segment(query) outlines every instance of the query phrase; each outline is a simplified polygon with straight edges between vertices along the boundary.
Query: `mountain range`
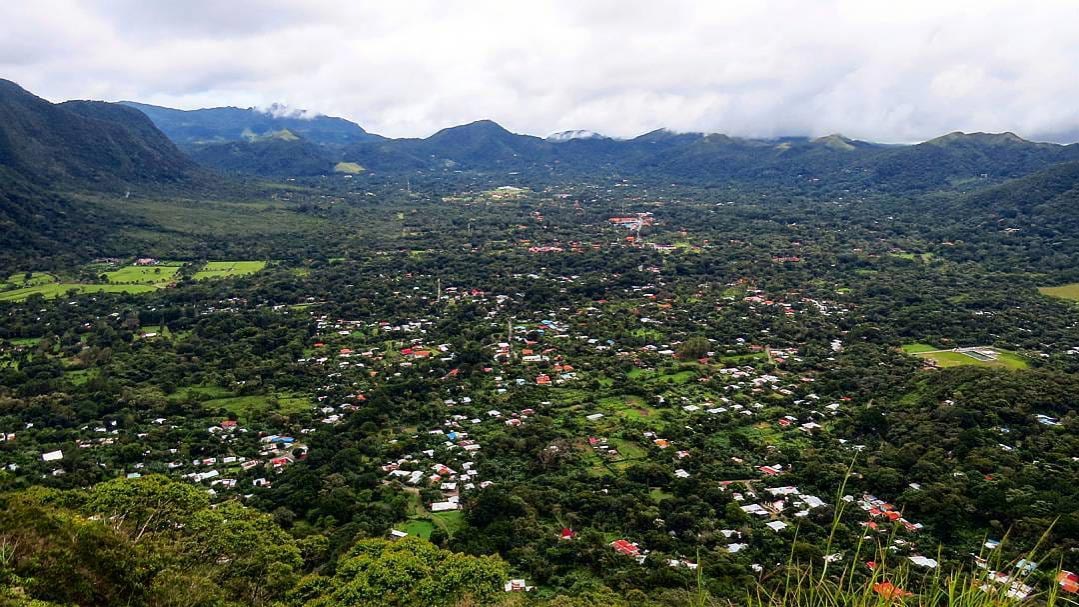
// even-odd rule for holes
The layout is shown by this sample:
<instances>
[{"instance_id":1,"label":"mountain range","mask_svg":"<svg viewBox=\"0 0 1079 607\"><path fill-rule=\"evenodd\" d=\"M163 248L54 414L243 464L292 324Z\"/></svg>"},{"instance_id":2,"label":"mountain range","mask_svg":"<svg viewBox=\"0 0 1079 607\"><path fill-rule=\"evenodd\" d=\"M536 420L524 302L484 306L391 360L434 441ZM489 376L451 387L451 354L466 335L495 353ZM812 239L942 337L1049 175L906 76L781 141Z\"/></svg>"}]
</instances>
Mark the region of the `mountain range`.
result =
<instances>
[{"instance_id":1,"label":"mountain range","mask_svg":"<svg viewBox=\"0 0 1079 607\"><path fill-rule=\"evenodd\" d=\"M8 81L0 81L0 169L37 183L101 186L138 182L173 182L190 179L205 168L221 172L279 178L331 174L341 161L381 174L466 172L564 177L605 175L707 183L721 181L764 182L775 184L823 183L906 191L921 191L971 183L993 183L1030 174L1053 165L1079 159L1079 146L1030 142L1013 134L953 133L914 145L885 145L833 135L817 138L747 139L718 134L678 133L661 129L630 139L614 139L588 131L568 131L545 138L513 133L489 119L447 128L425 138L388 138L374 135L346 119L273 109L220 108L186 111L129 102L71 101L55 104L37 97Z\"/></svg>"},{"instance_id":2,"label":"mountain range","mask_svg":"<svg viewBox=\"0 0 1079 607\"><path fill-rule=\"evenodd\" d=\"M467 171L582 176L601 171L621 176L641 175L690 181L725 180L770 180L785 183L814 180L898 189L930 189L973 180L989 179L1000 180L1021 176L1059 162L1079 159L1079 146L1030 142L1013 134L953 133L915 145L887 145L849 139L838 134L819 138L796 137L753 139L703 133L678 133L661 129L630 139L614 139L589 131L566 131L543 138L513 133L488 119L446 128L428 137L391 139L372 134L343 118L286 114L254 109L221 108L187 111L123 102L146 113L156 126L202 165L220 171L278 177L330 174L337 162L350 162L379 173Z\"/></svg>"},{"instance_id":3,"label":"mountain range","mask_svg":"<svg viewBox=\"0 0 1079 607\"><path fill-rule=\"evenodd\" d=\"M229 175L253 175L268 179L330 175L336 170L350 175L431 176L475 175L490 181L633 180L708 186L731 183L770 188L791 186L819 188L823 193L876 190L912 199L935 192L960 191L964 196L947 198L953 207L934 209L983 222L1026 220L1054 231L1052 222L1071 222L1079 186L1079 144L1063 145L1027 141L1013 134L952 133L915 145L885 145L833 135L817 138L746 139L719 134L679 133L661 129L630 139L616 139L585 131L569 131L545 138L513 133L489 119L447 128L425 138L392 139L375 135L344 119L289 112L229 108L183 111L138 104L94 101L49 102L6 80L0 80L0 246L8 250L64 251L82 258L94 248L94 241L124 219L121 205L107 212L79 202L80 194L94 192L116 195L130 190L157 195L244 191L243 182Z\"/></svg>"}]
</instances>

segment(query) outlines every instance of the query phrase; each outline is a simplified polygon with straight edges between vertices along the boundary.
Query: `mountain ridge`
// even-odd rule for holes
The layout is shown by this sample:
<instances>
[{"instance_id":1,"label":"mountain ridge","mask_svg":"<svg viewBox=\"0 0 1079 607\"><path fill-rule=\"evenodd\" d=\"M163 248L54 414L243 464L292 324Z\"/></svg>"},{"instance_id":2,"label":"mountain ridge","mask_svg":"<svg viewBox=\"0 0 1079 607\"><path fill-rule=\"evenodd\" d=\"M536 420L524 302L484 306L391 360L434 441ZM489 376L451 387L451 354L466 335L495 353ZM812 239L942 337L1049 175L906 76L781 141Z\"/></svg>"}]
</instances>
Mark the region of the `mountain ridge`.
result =
<instances>
[{"instance_id":1,"label":"mountain ridge","mask_svg":"<svg viewBox=\"0 0 1079 607\"><path fill-rule=\"evenodd\" d=\"M315 114L309 116L301 110L301 115L274 112L274 105L267 111L229 106L183 110L130 101L119 101L120 105L135 108L146 115L177 144L185 146L194 144L219 143L245 140L245 131L259 135L287 129L316 143L324 145L346 145L362 141L378 140L380 136L369 133L359 125L343 118Z\"/></svg>"},{"instance_id":2,"label":"mountain ridge","mask_svg":"<svg viewBox=\"0 0 1079 607\"><path fill-rule=\"evenodd\" d=\"M188 158L142 113L131 108L106 102L76 100L55 104L36 96L10 81L0 79L0 166L40 183L71 182L86 184L109 185L128 182L175 182L190 178L197 170L197 165Z\"/></svg>"}]
</instances>

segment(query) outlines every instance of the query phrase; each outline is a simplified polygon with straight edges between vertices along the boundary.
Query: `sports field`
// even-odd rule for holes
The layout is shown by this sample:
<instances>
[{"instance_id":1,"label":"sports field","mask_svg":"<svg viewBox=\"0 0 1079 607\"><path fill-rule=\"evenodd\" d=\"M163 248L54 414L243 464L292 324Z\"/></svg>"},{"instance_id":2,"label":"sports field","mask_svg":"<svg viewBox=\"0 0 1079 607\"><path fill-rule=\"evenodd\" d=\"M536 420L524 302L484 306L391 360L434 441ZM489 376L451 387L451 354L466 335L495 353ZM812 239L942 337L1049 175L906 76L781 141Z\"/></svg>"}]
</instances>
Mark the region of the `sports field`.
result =
<instances>
[{"instance_id":1,"label":"sports field","mask_svg":"<svg viewBox=\"0 0 1079 607\"><path fill-rule=\"evenodd\" d=\"M916 343L904 345L902 349L909 354L933 361L937 366L943 368L967 365L972 365L1012 369L1024 369L1028 367L1028 362L1021 356L1013 352L996 348L978 348L991 351L996 355L988 356L973 351L969 352L958 351L947 349L940 349L928 344Z\"/></svg>"}]
</instances>

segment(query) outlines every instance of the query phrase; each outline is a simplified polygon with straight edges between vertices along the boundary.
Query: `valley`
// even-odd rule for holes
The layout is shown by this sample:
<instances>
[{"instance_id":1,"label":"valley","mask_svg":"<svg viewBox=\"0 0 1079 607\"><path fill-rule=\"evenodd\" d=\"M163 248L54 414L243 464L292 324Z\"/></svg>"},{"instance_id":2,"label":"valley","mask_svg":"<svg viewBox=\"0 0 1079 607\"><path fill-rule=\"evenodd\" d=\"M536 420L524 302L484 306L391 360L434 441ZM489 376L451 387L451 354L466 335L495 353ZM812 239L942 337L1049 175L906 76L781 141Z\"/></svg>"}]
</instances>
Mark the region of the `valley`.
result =
<instances>
[{"instance_id":1,"label":"valley","mask_svg":"<svg viewBox=\"0 0 1079 607\"><path fill-rule=\"evenodd\" d=\"M1079 278L1076 147L1028 142L1012 135L953 134L912 146L885 146L837 137L766 141L660 131L623 141L594 136L528 137L486 121L446 129L426 139L385 139L339 119L287 122L235 107L187 112L137 104L65 107L8 90L0 107L24 120L50 114L52 130L2 164L4 244L0 265L0 535L12 541L0 568L5 592L50 604L364 605L393 594L401 605L692 606L748 603L747 591L779 592L788 576L811 575L840 602L888 603L898 591L938 597L940 573L994 604L1064 592L1059 576L1078 567L1079 317L1072 286ZM103 159L59 154L95 131L136 138Z\"/></svg>"}]
</instances>

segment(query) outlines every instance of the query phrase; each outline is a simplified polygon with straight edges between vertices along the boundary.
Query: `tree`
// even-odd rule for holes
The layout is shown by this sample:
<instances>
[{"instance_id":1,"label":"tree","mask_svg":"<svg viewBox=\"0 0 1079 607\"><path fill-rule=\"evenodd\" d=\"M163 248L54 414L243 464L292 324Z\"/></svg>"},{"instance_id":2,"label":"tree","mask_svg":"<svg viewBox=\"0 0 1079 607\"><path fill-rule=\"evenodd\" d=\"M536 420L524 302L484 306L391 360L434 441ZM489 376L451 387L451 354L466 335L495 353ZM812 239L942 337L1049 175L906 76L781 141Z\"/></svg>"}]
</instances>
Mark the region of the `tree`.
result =
<instances>
[{"instance_id":1,"label":"tree","mask_svg":"<svg viewBox=\"0 0 1079 607\"><path fill-rule=\"evenodd\" d=\"M209 501L207 494L196 487L171 480L161 475L149 475L136 479L116 479L98 484L91 489L85 508L92 513L104 515L118 529L123 530L137 543L146 533L173 529L189 520L193 513L208 507Z\"/></svg>"},{"instance_id":2,"label":"tree","mask_svg":"<svg viewBox=\"0 0 1079 607\"><path fill-rule=\"evenodd\" d=\"M696 335L688 338L679 346L678 355L682 360L695 360L704 357L711 349L711 343L705 336Z\"/></svg>"},{"instance_id":3,"label":"tree","mask_svg":"<svg viewBox=\"0 0 1079 607\"><path fill-rule=\"evenodd\" d=\"M319 587L318 596L306 604L310 607L353 606L376 604L392 607L434 607L454 605L470 597L482 603L498 595L508 574L508 566L499 557L475 557L443 550L419 538L408 537L394 542L383 540L364 540L357 543L340 563L334 577L316 582L308 578L303 583L306 588Z\"/></svg>"}]
</instances>

